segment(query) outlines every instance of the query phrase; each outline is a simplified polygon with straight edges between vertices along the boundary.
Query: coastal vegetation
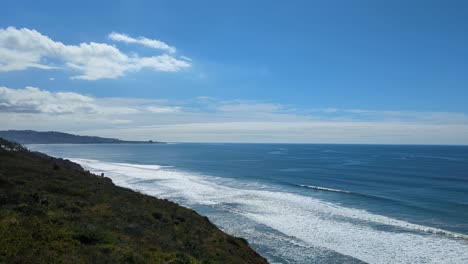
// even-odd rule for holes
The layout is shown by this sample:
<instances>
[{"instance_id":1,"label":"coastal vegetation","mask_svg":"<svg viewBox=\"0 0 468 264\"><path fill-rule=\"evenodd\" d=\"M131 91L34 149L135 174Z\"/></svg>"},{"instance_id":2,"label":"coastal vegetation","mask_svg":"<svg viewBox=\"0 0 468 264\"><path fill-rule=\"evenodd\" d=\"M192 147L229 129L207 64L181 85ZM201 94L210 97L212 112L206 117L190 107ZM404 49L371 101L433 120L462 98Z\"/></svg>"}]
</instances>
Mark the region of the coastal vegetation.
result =
<instances>
[{"instance_id":1,"label":"coastal vegetation","mask_svg":"<svg viewBox=\"0 0 468 264\"><path fill-rule=\"evenodd\" d=\"M0 138L0 263L268 263L265 259L252 250L244 239L234 237L226 234L213 225L209 220L193 211L166 200L159 199L116 186L112 182L109 178L92 174L76 164L67 160L54 158L38 152L31 152L20 145Z\"/></svg>"}]
</instances>

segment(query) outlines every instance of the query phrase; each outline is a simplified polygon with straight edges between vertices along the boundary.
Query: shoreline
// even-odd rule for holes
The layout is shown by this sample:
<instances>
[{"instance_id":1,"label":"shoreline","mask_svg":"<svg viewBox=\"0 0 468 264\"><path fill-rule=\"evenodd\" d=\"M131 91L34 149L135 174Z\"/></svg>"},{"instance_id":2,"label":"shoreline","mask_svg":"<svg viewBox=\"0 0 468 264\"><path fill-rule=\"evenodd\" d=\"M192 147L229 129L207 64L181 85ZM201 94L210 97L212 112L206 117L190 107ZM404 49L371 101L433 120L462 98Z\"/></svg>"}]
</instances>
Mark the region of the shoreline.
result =
<instances>
[{"instance_id":1,"label":"shoreline","mask_svg":"<svg viewBox=\"0 0 468 264\"><path fill-rule=\"evenodd\" d=\"M2 206L0 212L0 235L0 245L12 239L22 242L16 246L12 244L8 247L0 247L0 261L10 262L15 260L43 262L52 255L56 259L65 259L72 256L81 262L97 261L125 262L126 257L139 264L151 260L180 261L184 260L199 263L206 261L217 263L267 263L266 259L251 249L245 239L233 237L223 232L206 217L200 215L194 211L169 201L142 194L116 185L108 178L89 173L79 164L67 160L51 157L43 153L0 149L0 190ZM35 223L34 231L46 232L48 238L27 240L29 231L28 223ZM56 232L65 232L60 236ZM43 216L37 218L37 213Z\"/></svg>"},{"instance_id":2,"label":"shoreline","mask_svg":"<svg viewBox=\"0 0 468 264\"><path fill-rule=\"evenodd\" d=\"M194 174L171 167L165 168L158 165L118 163L76 158L76 162L92 171L101 172L116 180L115 183L153 196L180 202L185 206L214 217L215 223L229 233L248 238L273 262L274 257L268 255L268 250L280 250L276 247L264 248L267 244L262 239L269 236L276 236L275 240L267 242L273 245L279 241L288 241L289 246L282 245L283 249L291 252L296 244L307 249L316 243L327 249L325 254L331 254L333 259L350 257L342 261L353 262L349 258L359 259L372 263L379 254L393 255L402 244L411 245L423 243L417 248L425 253L413 251L397 256L401 260L411 258L426 257L430 254L426 250L435 245L449 244L460 249L466 247L466 236L461 234L408 222L360 210L349 208L303 196L285 192L272 192L272 190L243 188L239 186L224 185L222 180L205 175ZM320 214L333 215L339 218L343 217L356 223L351 225L343 222L322 220ZM359 243L359 247L353 246L363 234L373 238L374 243ZM232 227L234 223L243 223L244 229L253 230L253 235ZM452 259L454 263L460 263L455 256L436 255L440 259ZM337 228L344 234L326 235L329 229L333 234ZM312 230L306 225L309 222L317 227ZM314 215L304 214L310 210L317 211ZM373 254L360 250L363 245ZM326 240L333 239L345 240L330 243ZM261 228L255 231L257 225L264 225L267 229ZM400 235L404 235L406 241L400 241ZM380 250L372 249L378 244ZM324 254L316 251L316 255ZM379 226L386 226L382 230ZM343 224L347 226L345 231ZM358 223L368 223L363 225Z\"/></svg>"}]
</instances>

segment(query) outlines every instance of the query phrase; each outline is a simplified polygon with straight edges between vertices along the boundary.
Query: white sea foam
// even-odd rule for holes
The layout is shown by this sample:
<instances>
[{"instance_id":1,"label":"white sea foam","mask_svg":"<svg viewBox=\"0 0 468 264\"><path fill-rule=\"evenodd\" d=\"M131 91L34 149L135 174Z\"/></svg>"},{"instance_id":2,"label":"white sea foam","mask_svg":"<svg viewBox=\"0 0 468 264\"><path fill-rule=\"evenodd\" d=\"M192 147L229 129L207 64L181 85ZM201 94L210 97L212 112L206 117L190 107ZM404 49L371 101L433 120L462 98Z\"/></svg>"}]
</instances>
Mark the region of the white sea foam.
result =
<instances>
[{"instance_id":1,"label":"white sea foam","mask_svg":"<svg viewBox=\"0 0 468 264\"><path fill-rule=\"evenodd\" d=\"M213 206L229 213L241 216L274 229L299 241L307 247L327 249L371 263L468 263L468 236L426 226L414 224L380 215L373 214L363 210L344 207L309 197L291 193L274 191L264 188L246 187L243 183L241 188L231 184L225 184L214 177L193 174L155 165L144 165L109 163L100 162L95 160L72 159L89 170L99 173L103 172L118 185L138 190L148 194L181 202L185 205L194 207L202 205ZM237 206L230 206L233 202Z\"/></svg>"},{"instance_id":2,"label":"white sea foam","mask_svg":"<svg viewBox=\"0 0 468 264\"><path fill-rule=\"evenodd\" d=\"M351 192L344 190L329 188L317 186L307 185L299 185L299 186L312 189L319 190L335 192L344 193L351 193Z\"/></svg>"}]
</instances>

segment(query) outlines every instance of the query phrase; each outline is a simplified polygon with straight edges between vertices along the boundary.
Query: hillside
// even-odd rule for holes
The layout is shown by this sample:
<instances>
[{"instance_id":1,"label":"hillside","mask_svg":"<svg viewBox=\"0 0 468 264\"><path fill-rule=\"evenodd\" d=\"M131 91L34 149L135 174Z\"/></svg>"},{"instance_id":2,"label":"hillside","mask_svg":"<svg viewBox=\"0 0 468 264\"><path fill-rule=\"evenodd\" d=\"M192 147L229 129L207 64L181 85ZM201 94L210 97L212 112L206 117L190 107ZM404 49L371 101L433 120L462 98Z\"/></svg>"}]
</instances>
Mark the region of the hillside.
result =
<instances>
[{"instance_id":1,"label":"hillside","mask_svg":"<svg viewBox=\"0 0 468 264\"><path fill-rule=\"evenodd\" d=\"M97 144L110 143L114 144L125 143L160 143L162 142L148 141L128 141L111 138L107 138L92 136L82 136L59 132L53 131L42 132L30 130L7 130L5 131L0 131L0 137L5 139L23 144Z\"/></svg>"},{"instance_id":2,"label":"hillside","mask_svg":"<svg viewBox=\"0 0 468 264\"><path fill-rule=\"evenodd\" d=\"M252 250L244 239L232 237L219 230L205 217L169 201L148 196L123 188L115 186L110 179L92 174L82 169L79 165L66 160L53 158L41 153L27 151L18 144L0 139L0 263L267 263L265 259Z\"/></svg>"}]
</instances>

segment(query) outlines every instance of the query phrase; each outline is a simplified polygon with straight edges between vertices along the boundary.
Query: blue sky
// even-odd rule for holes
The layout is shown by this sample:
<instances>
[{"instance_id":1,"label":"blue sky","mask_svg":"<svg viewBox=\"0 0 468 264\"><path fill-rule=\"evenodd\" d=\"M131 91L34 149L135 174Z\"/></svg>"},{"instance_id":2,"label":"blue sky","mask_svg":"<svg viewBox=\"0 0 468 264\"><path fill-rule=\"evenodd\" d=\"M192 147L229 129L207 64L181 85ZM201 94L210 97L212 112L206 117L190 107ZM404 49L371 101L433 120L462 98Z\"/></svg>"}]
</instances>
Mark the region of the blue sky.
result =
<instances>
[{"instance_id":1,"label":"blue sky","mask_svg":"<svg viewBox=\"0 0 468 264\"><path fill-rule=\"evenodd\" d=\"M4 128L24 128L28 125L40 130L57 129L73 132L129 137L139 128L139 139L153 136L176 141L216 141L269 142L292 141L286 135L289 131L268 135L268 122L276 123L278 128L301 126L292 129L298 133L297 142L372 143L427 143L468 144L468 139L465 135L468 123L468 5L465 1L78 1L16 1L2 1L0 26L4 31L3 62L0 56L0 87L4 87L3 108ZM79 107L73 111L57 111L60 106L54 105L46 109L28 109L11 98L26 98L28 93L45 99L39 102L43 106L59 98L59 92L69 92L91 98L95 104L119 99L119 105L139 112L109 115L106 119L121 120L113 124L87 123ZM108 45L133 60L124 70L113 65L105 72L101 72L108 64L107 60L84 66L83 58L71 53L72 47L91 42ZM37 45L26 45L19 50L8 37L27 39L28 34L23 28L34 31L56 43L60 42L70 47L60 55ZM356 132L355 136L349 137L337 133L349 123L355 129L371 126L376 132L370 136ZM318 138L311 127L320 123L328 124L329 130L338 131L334 137ZM35 66L26 66L30 61L19 61L9 57L40 54ZM158 41L176 50L151 47L142 43L140 37ZM195 134L188 132L195 124L205 128L214 123L219 125ZM71 126L67 122L57 123L57 117L80 121L81 126ZM229 127L234 123L244 123L226 135L227 131L220 132L220 127ZM133 42L111 39L112 32L131 38ZM170 69L158 59L175 60ZM41 124L32 124L27 118L43 118ZM186 132L178 137L170 137L177 128ZM401 136L403 131L414 131L418 136ZM245 130L248 124L257 125L255 132ZM163 56L149 64L144 58ZM148 113L147 107L167 108ZM29 86L38 88L39 92L24 89ZM390 125L395 131L377 127ZM31 44L43 38L28 39Z\"/></svg>"}]
</instances>

